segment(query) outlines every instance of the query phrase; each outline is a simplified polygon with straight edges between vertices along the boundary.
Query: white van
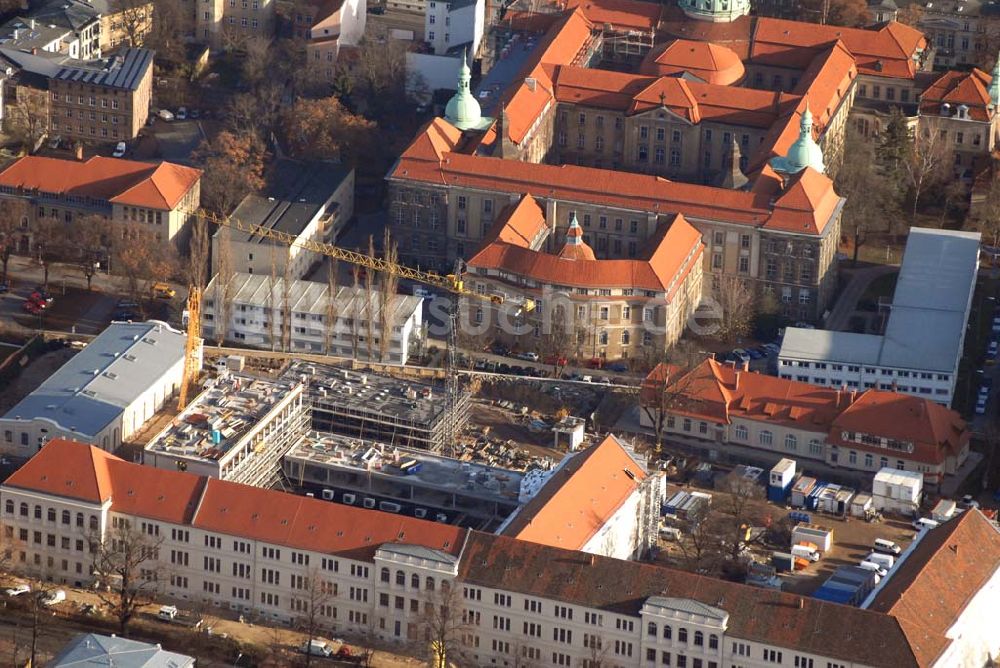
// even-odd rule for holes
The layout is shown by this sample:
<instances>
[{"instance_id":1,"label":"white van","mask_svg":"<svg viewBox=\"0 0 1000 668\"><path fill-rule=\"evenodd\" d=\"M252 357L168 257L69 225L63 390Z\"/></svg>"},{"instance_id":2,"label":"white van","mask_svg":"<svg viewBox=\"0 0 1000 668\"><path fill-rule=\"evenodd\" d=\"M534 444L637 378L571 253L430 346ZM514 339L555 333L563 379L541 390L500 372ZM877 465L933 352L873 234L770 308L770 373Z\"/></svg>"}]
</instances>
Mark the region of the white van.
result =
<instances>
[{"instance_id":1,"label":"white van","mask_svg":"<svg viewBox=\"0 0 1000 668\"><path fill-rule=\"evenodd\" d=\"M166 606L161 606L158 612L158 617L162 620L168 621L172 621L176 618L178 614L178 609L174 606L168 605Z\"/></svg>"},{"instance_id":2,"label":"white van","mask_svg":"<svg viewBox=\"0 0 1000 668\"><path fill-rule=\"evenodd\" d=\"M916 518L912 523L914 530L921 531L925 529L930 529L937 528L940 524L936 521L931 519L925 518Z\"/></svg>"},{"instance_id":3,"label":"white van","mask_svg":"<svg viewBox=\"0 0 1000 668\"><path fill-rule=\"evenodd\" d=\"M679 541L682 536L681 530L675 527L659 527L659 535L661 539L672 541Z\"/></svg>"},{"instance_id":4,"label":"white van","mask_svg":"<svg viewBox=\"0 0 1000 668\"><path fill-rule=\"evenodd\" d=\"M877 552L885 553L886 554L899 555L902 551L899 545L889 540L881 538L876 538L873 544L873 549Z\"/></svg>"},{"instance_id":5,"label":"white van","mask_svg":"<svg viewBox=\"0 0 1000 668\"><path fill-rule=\"evenodd\" d=\"M333 651L329 644L320 640L315 640L315 639L304 643L298 648L301 653L306 654L310 654L314 656L330 657L333 653Z\"/></svg>"},{"instance_id":6,"label":"white van","mask_svg":"<svg viewBox=\"0 0 1000 668\"><path fill-rule=\"evenodd\" d=\"M864 560L875 563L887 570L891 569L895 562L894 556L873 552Z\"/></svg>"},{"instance_id":7,"label":"white van","mask_svg":"<svg viewBox=\"0 0 1000 668\"><path fill-rule=\"evenodd\" d=\"M887 570L875 562L866 560L859 563L859 567L866 570L876 573L880 577L885 577L887 574Z\"/></svg>"},{"instance_id":8,"label":"white van","mask_svg":"<svg viewBox=\"0 0 1000 668\"><path fill-rule=\"evenodd\" d=\"M801 545L795 545L791 547L791 554L794 556L804 558L812 562L816 562L820 560L820 553L810 547Z\"/></svg>"}]
</instances>

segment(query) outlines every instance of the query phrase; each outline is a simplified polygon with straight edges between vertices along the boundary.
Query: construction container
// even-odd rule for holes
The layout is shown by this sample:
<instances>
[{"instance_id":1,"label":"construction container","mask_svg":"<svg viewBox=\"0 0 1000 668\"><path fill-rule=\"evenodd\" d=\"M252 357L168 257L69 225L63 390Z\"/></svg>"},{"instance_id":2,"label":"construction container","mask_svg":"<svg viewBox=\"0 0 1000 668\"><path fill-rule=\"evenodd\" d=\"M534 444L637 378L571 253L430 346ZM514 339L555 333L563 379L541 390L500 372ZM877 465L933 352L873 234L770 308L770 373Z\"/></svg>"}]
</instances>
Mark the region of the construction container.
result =
<instances>
[{"instance_id":1,"label":"construction container","mask_svg":"<svg viewBox=\"0 0 1000 668\"><path fill-rule=\"evenodd\" d=\"M957 509L957 505L955 501L948 499L940 499L931 512L931 517L934 521L943 522L951 518L955 513Z\"/></svg>"},{"instance_id":2,"label":"construction container","mask_svg":"<svg viewBox=\"0 0 1000 668\"><path fill-rule=\"evenodd\" d=\"M800 524L792 529L791 542L795 544L802 542L812 543L816 546L818 550L824 553L829 552L833 544L833 530L828 528L813 524Z\"/></svg>"},{"instance_id":3,"label":"construction container","mask_svg":"<svg viewBox=\"0 0 1000 668\"><path fill-rule=\"evenodd\" d=\"M806 501L816 484L816 479L808 476L802 476L791 486L790 495L790 501L792 506L798 508L806 508Z\"/></svg>"},{"instance_id":4,"label":"construction container","mask_svg":"<svg viewBox=\"0 0 1000 668\"><path fill-rule=\"evenodd\" d=\"M776 503L784 503L787 499L795 477L796 469L796 461L788 458L782 458L771 470L769 474L767 495L769 500Z\"/></svg>"}]
</instances>

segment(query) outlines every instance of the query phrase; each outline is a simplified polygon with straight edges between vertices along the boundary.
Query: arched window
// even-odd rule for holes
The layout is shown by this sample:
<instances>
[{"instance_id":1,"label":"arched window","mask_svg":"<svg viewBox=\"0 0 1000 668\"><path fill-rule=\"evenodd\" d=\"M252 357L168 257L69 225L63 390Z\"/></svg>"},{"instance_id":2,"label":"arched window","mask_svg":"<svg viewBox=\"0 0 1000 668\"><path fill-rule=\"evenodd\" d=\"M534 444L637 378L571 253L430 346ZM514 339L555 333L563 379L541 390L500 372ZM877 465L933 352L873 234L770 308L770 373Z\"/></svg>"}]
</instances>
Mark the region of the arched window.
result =
<instances>
[{"instance_id":1,"label":"arched window","mask_svg":"<svg viewBox=\"0 0 1000 668\"><path fill-rule=\"evenodd\" d=\"M13 514L15 511L15 505L13 500L8 499L5 505L5 509L7 514Z\"/></svg>"},{"instance_id":2,"label":"arched window","mask_svg":"<svg viewBox=\"0 0 1000 668\"><path fill-rule=\"evenodd\" d=\"M699 646L703 646L704 642L704 637L702 631L695 631L693 637L694 645Z\"/></svg>"},{"instance_id":3,"label":"arched window","mask_svg":"<svg viewBox=\"0 0 1000 668\"><path fill-rule=\"evenodd\" d=\"M64 525L69 525L71 522L71 513L67 510L63 510L61 514L61 523Z\"/></svg>"},{"instance_id":4,"label":"arched window","mask_svg":"<svg viewBox=\"0 0 1000 668\"><path fill-rule=\"evenodd\" d=\"M53 508L48 508L47 513L47 518L49 522L56 522L56 510Z\"/></svg>"},{"instance_id":5,"label":"arched window","mask_svg":"<svg viewBox=\"0 0 1000 668\"><path fill-rule=\"evenodd\" d=\"M719 637L715 634L711 634L709 637L709 649L715 650L718 649L719 643Z\"/></svg>"},{"instance_id":6,"label":"arched window","mask_svg":"<svg viewBox=\"0 0 1000 668\"><path fill-rule=\"evenodd\" d=\"M793 451L797 450L797 438L792 434L787 434L785 438L785 449L788 450Z\"/></svg>"},{"instance_id":7,"label":"arched window","mask_svg":"<svg viewBox=\"0 0 1000 668\"><path fill-rule=\"evenodd\" d=\"M28 517L28 504L22 502L20 505L20 515L24 517Z\"/></svg>"},{"instance_id":8,"label":"arched window","mask_svg":"<svg viewBox=\"0 0 1000 668\"><path fill-rule=\"evenodd\" d=\"M656 622L648 622L647 629L647 635L654 637L657 636L658 631Z\"/></svg>"},{"instance_id":9,"label":"arched window","mask_svg":"<svg viewBox=\"0 0 1000 668\"><path fill-rule=\"evenodd\" d=\"M416 574L411 574L411 588L415 589L419 589L420 585L420 577Z\"/></svg>"},{"instance_id":10,"label":"arched window","mask_svg":"<svg viewBox=\"0 0 1000 668\"><path fill-rule=\"evenodd\" d=\"M623 330L621 334L621 345L630 345L630 332L627 330Z\"/></svg>"},{"instance_id":11,"label":"arched window","mask_svg":"<svg viewBox=\"0 0 1000 668\"><path fill-rule=\"evenodd\" d=\"M748 437L748 428L744 425L736 425L734 431L734 438L738 440L746 441Z\"/></svg>"},{"instance_id":12,"label":"arched window","mask_svg":"<svg viewBox=\"0 0 1000 668\"><path fill-rule=\"evenodd\" d=\"M91 530L98 530L99 526L98 519L96 515L90 515L89 524Z\"/></svg>"},{"instance_id":13,"label":"arched window","mask_svg":"<svg viewBox=\"0 0 1000 668\"><path fill-rule=\"evenodd\" d=\"M381 582L388 583L390 582L390 571L387 567L383 567L380 574Z\"/></svg>"},{"instance_id":14,"label":"arched window","mask_svg":"<svg viewBox=\"0 0 1000 668\"><path fill-rule=\"evenodd\" d=\"M672 626L664 624L663 629L663 638L667 640L672 639Z\"/></svg>"},{"instance_id":15,"label":"arched window","mask_svg":"<svg viewBox=\"0 0 1000 668\"><path fill-rule=\"evenodd\" d=\"M765 430L759 433L759 443L762 445L768 445L768 446L772 444L772 432Z\"/></svg>"},{"instance_id":16,"label":"arched window","mask_svg":"<svg viewBox=\"0 0 1000 668\"><path fill-rule=\"evenodd\" d=\"M396 585L401 586L405 586L406 579L405 576L405 572L401 570L397 570L395 579Z\"/></svg>"},{"instance_id":17,"label":"arched window","mask_svg":"<svg viewBox=\"0 0 1000 668\"><path fill-rule=\"evenodd\" d=\"M425 586L426 590L431 591L435 591L435 579L428 576L425 581ZM447 585L446 581L443 585Z\"/></svg>"}]
</instances>

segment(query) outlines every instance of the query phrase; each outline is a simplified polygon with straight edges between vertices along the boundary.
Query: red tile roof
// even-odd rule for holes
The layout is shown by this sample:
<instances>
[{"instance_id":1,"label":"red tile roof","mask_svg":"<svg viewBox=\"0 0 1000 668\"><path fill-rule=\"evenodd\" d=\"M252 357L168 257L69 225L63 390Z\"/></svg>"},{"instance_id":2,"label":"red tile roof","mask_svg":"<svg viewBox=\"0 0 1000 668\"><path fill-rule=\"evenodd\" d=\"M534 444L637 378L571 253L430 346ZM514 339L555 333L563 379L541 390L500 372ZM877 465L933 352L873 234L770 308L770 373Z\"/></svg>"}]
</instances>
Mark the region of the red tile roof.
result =
<instances>
[{"instance_id":1,"label":"red tile roof","mask_svg":"<svg viewBox=\"0 0 1000 668\"><path fill-rule=\"evenodd\" d=\"M959 105L966 105L969 109L969 115L973 120L989 122L991 114L989 108L991 101L988 91L992 76L974 67L970 72L949 71L943 74L928 88L920 96L920 113L928 115L940 115L942 104L950 103L953 115Z\"/></svg>"},{"instance_id":2,"label":"red tile roof","mask_svg":"<svg viewBox=\"0 0 1000 668\"><path fill-rule=\"evenodd\" d=\"M930 400L898 393L868 390L861 395L738 369L706 358L699 366L677 380L670 391L674 398L670 406L671 412L727 423L735 416L778 424L825 434L829 442L883 455L887 450L853 441L848 443L841 438L843 431L866 433L912 443L914 450L906 455L909 460L938 465L949 455L957 454L971 437L965 424L957 413Z\"/></svg>"},{"instance_id":3,"label":"red tile roof","mask_svg":"<svg viewBox=\"0 0 1000 668\"><path fill-rule=\"evenodd\" d=\"M307 497L233 483L188 473L159 469L125 461L91 446L54 438L23 467L8 478L3 485L101 504L110 500L112 510L145 518L192 525L202 529L313 551L344 554L359 558L370 558L381 544L397 542L421 545L456 555L460 552L466 530L459 527L388 513L331 503Z\"/></svg>"},{"instance_id":4,"label":"red tile roof","mask_svg":"<svg viewBox=\"0 0 1000 668\"><path fill-rule=\"evenodd\" d=\"M580 8L588 20L598 26L606 25L616 32L638 31L648 33L655 33L663 11L663 4L634 0L566 0L565 7L571 9Z\"/></svg>"},{"instance_id":5,"label":"red tile roof","mask_svg":"<svg viewBox=\"0 0 1000 668\"><path fill-rule=\"evenodd\" d=\"M822 234L829 220L822 220L822 214L832 213L840 198L834 193L831 179L807 168L795 183L802 180L801 191L771 207L771 192L738 191L688 183L674 182L656 176L571 165L550 165L452 153L445 154L444 160L428 159L407 149L389 175L390 179L454 185L510 194L531 192L538 199L555 198L570 202L601 204L656 213L680 213L689 218L702 218L771 229L794 230L809 234ZM822 206L817 212L810 212L801 208L808 201L816 202Z\"/></svg>"},{"instance_id":6,"label":"red tile roof","mask_svg":"<svg viewBox=\"0 0 1000 668\"><path fill-rule=\"evenodd\" d=\"M729 612L727 632L735 639L768 644L873 668L914 668L918 665L896 620L886 615L783 592L756 588L647 563L625 561L471 531L460 562L459 579L464 583L525 594L635 617L651 595L694 600ZM615 623L605 618L605 625Z\"/></svg>"},{"instance_id":7,"label":"red tile roof","mask_svg":"<svg viewBox=\"0 0 1000 668\"><path fill-rule=\"evenodd\" d=\"M640 465L636 463L614 436L608 436L604 441L570 457L546 482L531 501L521 508L504 530L502 535L551 546L575 550L582 549L638 488L647 475Z\"/></svg>"},{"instance_id":8,"label":"red tile roof","mask_svg":"<svg viewBox=\"0 0 1000 668\"><path fill-rule=\"evenodd\" d=\"M547 234L548 228L544 216L544 212L537 202L530 194L526 194L515 204L508 205L500 214L486 238L486 242L498 241L527 248L534 248L540 238Z\"/></svg>"},{"instance_id":9,"label":"red tile roof","mask_svg":"<svg viewBox=\"0 0 1000 668\"><path fill-rule=\"evenodd\" d=\"M932 531L925 533L904 560L896 566L891 577L867 609L889 615L897 620L917 658L918 666L927 667L934 666L953 640L949 635L951 628L976 594L995 577L1000 564L1000 531L979 510L968 510Z\"/></svg>"},{"instance_id":10,"label":"red tile roof","mask_svg":"<svg viewBox=\"0 0 1000 668\"><path fill-rule=\"evenodd\" d=\"M531 249L520 245L499 240L486 242L468 261L468 267L476 269L501 270L510 274L531 279L542 285L552 285L589 288L624 287L666 292L668 300L679 290L688 272L697 265L703 248L700 233L679 214L671 222L661 224L661 229L649 242L651 249L645 259L585 259L581 256L565 257Z\"/></svg>"},{"instance_id":11,"label":"red tile roof","mask_svg":"<svg viewBox=\"0 0 1000 668\"><path fill-rule=\"evenodd\" d=\"M673 76L687 72L707 83L727 86L739 83L745 75L745 68L739 56L732 50L726 47L708 42L678 39L654 47L647 55L640 66L640 72L652 76Z\"/></svg>"},{"instance_id":12,"label":"red tile roof","mask_svg":"<svg viewBox=\"0 0 1000 668\"><path fill-rule=\"evenodd\" d=\"M68 195L84 196L121 204L165 210L173 209L202 176L200 170L165 162L154 164L96 156L84 162L28 155L18 160L0 173L0 186Z\"/></svg>"}]
</instances>

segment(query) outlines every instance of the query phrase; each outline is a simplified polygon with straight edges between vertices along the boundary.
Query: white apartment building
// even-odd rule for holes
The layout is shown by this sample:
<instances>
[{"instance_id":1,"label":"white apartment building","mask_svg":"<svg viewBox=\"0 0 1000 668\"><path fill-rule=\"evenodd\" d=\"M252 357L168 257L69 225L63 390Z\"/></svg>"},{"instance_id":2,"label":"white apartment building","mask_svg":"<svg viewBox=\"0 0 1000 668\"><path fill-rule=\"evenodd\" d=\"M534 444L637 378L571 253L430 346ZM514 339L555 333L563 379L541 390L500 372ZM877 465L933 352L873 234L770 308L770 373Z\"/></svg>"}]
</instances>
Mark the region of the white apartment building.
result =
<instances>
[{"instance_id":1,"label":"white apartment building","mask_svg":"<svg viewBox=\"0 0 1000 668\"><path fill-rule=\"evenodd\" d=\"M264 349L283 349L287 334L289 351L367 359L369 320L374 319L371 325L374 360L403 365L409 360L411 343L422 334L422 297L396 294L385 305L379 291L375 288L370 305L366 288L338 287L332 296L328 284L301 280L290 281L287 290L283 278L240 272L232 276L228 291L223 289L216 274L206 288L202 311L202 333L208 338L214 338L220 323L223 300L229 295L229 317L224 336L225 340ZM391 324L390 340L383 360L381 351L383 313L387 313ZM283 325L286 312L292 319L286 331Z\"/></svg>"},{"instance_id":2,"label":"white apartment building","mask_svg":"<svg viewBox=\"0 0 1000 668\"><path fill-rule=\"evenodd\" d=\"M431 0L426 4L424 33L427 42L432 48L435 55L444 55L457 48L464 48L470 61L475 59L484 34L485 16L485 0L454 0L447 2L440 0Z\"/></svg>"},{"instance_id":3,"label":"white apartment building","mask_svg":"<svg viewBox=\"0 0 1000 668\"><path fill-rule=\"evenodd\" d=\"M780 377L833 388L890 390L923 397L947 405L952 401L978 272L980 233L912 228L909 234L884 335L790 328L786 330L779 356Z\"/></svg>"},{"instance_id":4,"label":"white apartment building","mask_svg":"<svg viewBox=\"0 0 1000 668\"><path fill-rule=\"evenodd\" d=\"M266 487L277 482L281 457L306 434L309 424L309 411L303 400L303 385L289 380L272 380L224 372L218 377L207 381L203 392L188 405L185 410L148 441L143 452L143 463L153 467L192 472L199 475L252 485Z\"/></svg>"},{"instance_id":5,"label":"white apartment building","mask_svg":"<svg viewBox=\"0 0 1000 668\"><path fill-rule=\"evenodd\" d=\"M182 377L186 335L163 322L153 320L143 323L114 322L0 419L0 451L21 456L31 456L53 437L69 438L113 451L139 429L178 391Z\"/></svg>"},{"instance_id":6,"label":"white apartment building","mask_svg":"<svg viewBox=\"0 0 1000 668\"><path fill-rule=\"evenodd\" d=\"M424 643L428 606L447 602L466 622L447 653L457 665L523 665L525 661L548 666L681 666L685 668L773 668L778 667L899 668L960 665L933 660L948 657L947 625L962 615L965 602L985 586L1000 557L997 541L985 545L983 576L963 579L931 623L944 639L932 648L921 646L893 616L708 578L651 564L622 561L380 512L129 463L82 444L57 439L0 486L0 519L16 571L74 585L88 585L91 578L85 538L92 529L104 535L123 522L155 544L154 557L141 572L158 585L164 599L229 608L260 622L293 623L315 604L324 633L371 635L386 643Z\"/></svg>"}]
</instances>

